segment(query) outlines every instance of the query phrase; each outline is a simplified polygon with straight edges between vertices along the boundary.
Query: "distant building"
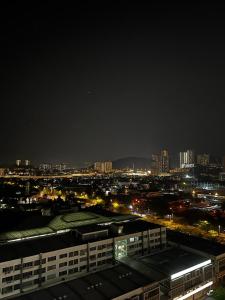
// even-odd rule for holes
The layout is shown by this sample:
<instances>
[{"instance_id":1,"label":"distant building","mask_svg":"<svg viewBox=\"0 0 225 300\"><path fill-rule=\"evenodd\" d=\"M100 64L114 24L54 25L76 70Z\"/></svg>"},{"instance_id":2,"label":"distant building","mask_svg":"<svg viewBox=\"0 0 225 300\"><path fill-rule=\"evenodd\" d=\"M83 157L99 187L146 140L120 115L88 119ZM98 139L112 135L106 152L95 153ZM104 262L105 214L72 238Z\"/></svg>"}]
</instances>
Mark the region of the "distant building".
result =
<instances>
[{"instance_id":1,"label":"distant building","mask_svg":"<svg viewBox=\"0 0 225 300\"><path fill-rule=\"evenodd\" d=\"M162 150L160 154L159 169L160 173L169 173L170 167L170 162L168 150L164 150L166 149Z\"/></svg>"},{"instance_id":2,"label":"distant building","mask_svg":"<svg viewBox=\"0 0 225 300\"><path fill-rule=\"evenodd\" d=\"M193 167L195 162L195 160L194 151L192 150L188 150L184 152L180 152L179 155L180 164L180 168L186 168Z\"/></svg>"},{"instance_id":3,"label":"distant building","mask_svg":"<svg viewBox=\"0 0 225 300\"><path fill-rule=\"evenodd\" d=\"M112 162L110 161L106 161L102 162L95 162L94 166L94 170L95 170L101 173L108 173L112 171Z\"/></svg>"},{"instance_id":4,"label":"distant building","mask_svg":"<svg viewBox=\"0 0 225 300\"><path fill-rule=\"evenodd\" d=\"M0 168L0 176L4 176L6 172L6 169L4 168Z\"/></svg>"},{"instance_id":5,"label":"distant building","mask_svg":"<svg viewBox=\"0 0 225 300\"><path fill-rule=\"evenodd\" d=\"M222 161L223 172L224 170L225 172L225 156L223 156Z\"/></svg>"},{"instance_id":6,"label":"distant building","mask_svg":"<svg viewBox=\"0 0 225 300\"><path fill-rule=\"evenodd\" d=\"M39 170L44 171L50 171L52 168L52 164L50 163L43 163L39 165Z\"/></svg>"},{"instance_id":7,"label":"distant building","mask_svg":"<svg viewBox=\"0 0 225 300\"><path fill-rule=\"evenodd\" d=\"M210 155L208 154L201 154L197 155L197 164L203 166L207 166L209 165Z\"/></svg>"},{"instance_id":8,"label":"distant building","mask_svg":"<svg viewBox=\"0 0 225 300\"><path fill-rule=\"evenodd\" d=\"M21 166L21 160L16 160L16 165L17 167Z\"/></svg>"},{"instance_id":9,"label":"distant building","mask_svg":"<svg viewBox=\"0 0 225 300\"><path fill-rule=\"evenodd\" d=\"M27 167L31 165L31 161L29 160L25 160L25 166Z\"/></svg>"},{"instance_id":10,"label":"distant building","mask_svg":"<svg viewBox=\"0 0 225 300\"><path fill-rule=\"evenodd\" d=\"M219 175L219 180L221 181L225 181L225 172L221 172Z\"/></svg>"},{"instance_id":11,"label":"distant building","mask_svg":"<svg viewBox=\"0 0 225 300\"><path fill-rule=\"evenodd\" d=\"M159 174L160 160L160 155L156 154L154 154L152 155L151 168L151 174L153 175L157 175Z\"/></svg>"},{"instance_id":12,"label":"distant building","mask_svg":"<svg viewBox=\"0 0 225 300\"><path fill-rule=\"evenodd\" d=\"M62 172L66 170L67 169L67 165L64 163L60 163L62 164L58 164L54 166L54 170L55 169L58 171Z\"/></svg>"}]
</instances>

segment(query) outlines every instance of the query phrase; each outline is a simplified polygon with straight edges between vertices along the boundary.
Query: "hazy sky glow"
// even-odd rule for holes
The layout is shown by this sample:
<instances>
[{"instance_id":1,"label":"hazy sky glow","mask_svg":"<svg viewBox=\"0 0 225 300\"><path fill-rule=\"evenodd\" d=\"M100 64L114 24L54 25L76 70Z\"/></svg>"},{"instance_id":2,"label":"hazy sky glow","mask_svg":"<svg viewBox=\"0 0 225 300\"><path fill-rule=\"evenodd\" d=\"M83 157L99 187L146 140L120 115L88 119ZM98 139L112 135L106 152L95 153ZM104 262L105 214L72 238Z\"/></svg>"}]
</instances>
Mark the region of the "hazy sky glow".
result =
<instances>
[{"instance_id":1,"label":"hazy sky glow","mask_svg":"<svg viewBox=\"0 0 225 300\"><path fill-rule=\"evenodd\" d=\"M113 1L109 1L106 7L76 1L77 7L46 5L35 7L7 4L2 9L3 18L0 30L2 43L0 62L1 86L0 90L1 108L1 116L0 120L1 132L0 162L10 162L18 158L29 159L38 162L53 162L60 161L76 163L101 159L111 159L127 156L147 156L165 146L173 153L189 148L193 148L200 152L225 153L225 142L223 135L225 128L224 112L225 108L225 8L222 4L186 6L141 4L136 1L136 6L125 0L122 6L115 5Z\"/></svg>"}]
</instances>

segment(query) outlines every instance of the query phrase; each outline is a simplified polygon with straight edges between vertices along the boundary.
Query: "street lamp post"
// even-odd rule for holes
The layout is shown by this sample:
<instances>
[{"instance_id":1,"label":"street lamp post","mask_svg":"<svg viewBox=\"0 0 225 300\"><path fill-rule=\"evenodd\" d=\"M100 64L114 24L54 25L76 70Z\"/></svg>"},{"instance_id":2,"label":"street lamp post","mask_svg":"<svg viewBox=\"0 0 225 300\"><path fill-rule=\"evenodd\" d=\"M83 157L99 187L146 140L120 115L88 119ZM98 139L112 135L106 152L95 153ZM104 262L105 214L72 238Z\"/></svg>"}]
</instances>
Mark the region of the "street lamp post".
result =
<instances>
[{"instance_id":1,"label":"street lamp post","mask_svg":"<svg viewBox=\"0 0 225 300\"><path fill-rule=\"evenodd\" d=\"M171 222L173 218L173 211L171 207L170 208L170 213L169 216Z\"/></svg>"}]
</instances>

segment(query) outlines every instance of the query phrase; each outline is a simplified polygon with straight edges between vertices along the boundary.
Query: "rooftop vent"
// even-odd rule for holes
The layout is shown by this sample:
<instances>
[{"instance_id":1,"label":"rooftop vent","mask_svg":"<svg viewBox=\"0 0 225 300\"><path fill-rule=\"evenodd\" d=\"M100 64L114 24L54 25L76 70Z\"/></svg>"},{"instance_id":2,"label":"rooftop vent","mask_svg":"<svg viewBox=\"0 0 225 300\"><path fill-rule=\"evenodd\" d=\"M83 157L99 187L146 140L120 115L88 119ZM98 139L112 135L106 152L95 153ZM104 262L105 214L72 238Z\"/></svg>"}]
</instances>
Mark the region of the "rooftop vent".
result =
<instances>
[{"instance_id":1,"label":"rooftop vent","mask_svg":"<svg viewBox=\"0 0 225 300\"><path fill-rule=\"evenodd\" d=\"M98 287L102 286L102 282L99 282L95 284L87 287L87 290L93 289Z\"/></svg>"},{"instance_id":2,"label":"rooftop vent","mask_svg":"<svg viewBox=\"0 0 225 300\"><path fill-rule=\"evenodd\" d=\"M133 272L127 272L129 273L125 273L118 276L120 280L121 279L127 277L133 274L131 273Z\"/></svg>"}]
</instances>

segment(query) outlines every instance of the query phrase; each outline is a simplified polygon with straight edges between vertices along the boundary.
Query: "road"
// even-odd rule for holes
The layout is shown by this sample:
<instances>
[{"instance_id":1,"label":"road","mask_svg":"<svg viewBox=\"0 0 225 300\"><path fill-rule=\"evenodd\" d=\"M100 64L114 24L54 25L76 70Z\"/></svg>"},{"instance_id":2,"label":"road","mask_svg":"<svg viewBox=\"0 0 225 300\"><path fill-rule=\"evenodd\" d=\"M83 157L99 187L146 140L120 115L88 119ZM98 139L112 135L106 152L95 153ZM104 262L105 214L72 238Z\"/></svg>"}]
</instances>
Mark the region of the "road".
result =
<instances>
[{"instance_id":1,"label":"road","mask_svg":"<svg viewBox=\"0 0 225 300\"><path fill-rule=\"evenodd\" d=\"M213 232L208 232L204 230L194 226L181 224L177 219L176 221L170 220L160 219L154 216L147 215L147 216L143 218L147 221L158 224L164 226L169 229L179 231L181 232L190 234L204 237L210 239L214 238L217 241L223 244L225 244L225 234L223 233L217 234L219 233Z\"/></svg>"}]
</instances>

